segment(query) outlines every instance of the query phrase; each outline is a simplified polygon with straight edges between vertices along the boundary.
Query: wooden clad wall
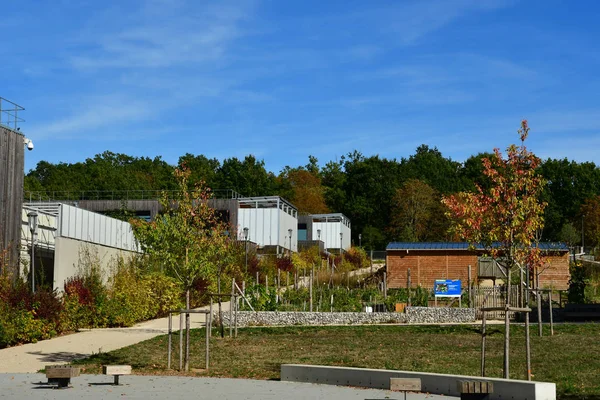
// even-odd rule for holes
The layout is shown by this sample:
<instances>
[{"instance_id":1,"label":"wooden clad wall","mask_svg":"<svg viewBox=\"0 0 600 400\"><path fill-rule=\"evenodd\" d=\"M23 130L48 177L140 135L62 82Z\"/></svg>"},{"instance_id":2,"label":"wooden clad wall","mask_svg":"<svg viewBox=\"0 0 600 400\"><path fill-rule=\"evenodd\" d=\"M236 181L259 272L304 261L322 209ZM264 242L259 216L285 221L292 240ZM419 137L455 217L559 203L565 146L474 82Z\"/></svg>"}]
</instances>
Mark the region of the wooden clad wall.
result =
<instances>
[{"instance_id":1,"label":"wooden clad wall","mask_svg":"<svg viewBox=\"0 0 600 400\"><path fill-rule=\"evenodd\" d=\"M387 282L388 288L405 288L407 284L407 269L411 268L411 283L413 287L420 286L432 289L435 279L461 279L465 287L468 276L468 265L472 266L472 278L476 281L478 272L477 267L478 253L464 250L412 250L408 252L399 250L388 250L387 255ZM567 252L552 252L545 255L547 259L547 265L543 268L540 277L540 284L541 288L567 289L570 276L569 269L569 256Z\"/></svg>"},{"instance_id":2,"label":"wooden clad wall","mask_svg":"<svg viewBox=\"0 0 600 400\"><path fill-rule=\"evenodd\" d=\"M23 197L24 165L24 137L19 133L10 129L0 126L0 252L8 249L9 270L14 273L18 273L18 247L20 243L21 227L21 220Z\"/></svg>"},{"instance_id":3,"label":"wooden clad wall","mask_svg":"<svg viewBox=\"0 0 600 400\"><path fill-rule=\"evenodd\" d=\"M406 251L387 251L387 280L388 288L405 288L407 283L406 280L408 267L411 269L411 286L415 287L419 286L427 288L433 288L435 279L462 279L466 284L468 276L468 265L472 265L472 273L475 278L477 271L477 254L469 251L459 250L411 250L407 253Z\"/></svg>"}]
</instances>

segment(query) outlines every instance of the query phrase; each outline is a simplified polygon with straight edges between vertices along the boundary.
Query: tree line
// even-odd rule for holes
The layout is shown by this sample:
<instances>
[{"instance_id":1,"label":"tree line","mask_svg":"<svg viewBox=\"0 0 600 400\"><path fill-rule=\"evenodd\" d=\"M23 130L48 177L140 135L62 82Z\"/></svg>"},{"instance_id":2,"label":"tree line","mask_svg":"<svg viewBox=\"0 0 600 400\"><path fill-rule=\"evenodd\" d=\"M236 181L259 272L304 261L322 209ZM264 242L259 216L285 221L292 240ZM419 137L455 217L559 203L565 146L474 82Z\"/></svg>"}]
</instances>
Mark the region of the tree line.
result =
<instances>
[{"instance_id":1,"label":"tree line","mask_svg":"<svg viewBox=\"0 0 600 400\"><path fill-rule=\"evenodd\" d=\"M188 153L180 157L176 165L169 164L160 157L135 157L106 151L82 162L57 164L41 161L25 177L25 199L31 191L36 193L144 190L174 190L178 188L173 173L175 168L185 166L191 171L190 182L202 181L213 190L231 189L245 196L279 195L290 201L303 213L342 212L351 219L353 240L357 245L360 233L362 246L368 249L383 249L389 241L435 241L458 240L449 233L449 224L441 198L455 193L475 191L477 186L485 188L491 184L483 172L482 159L489 157L491 153L481 153L470 157L463 163L444 156L437 148L421 145L408 158L390 159L376 155L367 156L355 151L323 165L313 156L309 156L306 165L287 166L277 174L267 170L264 161L249 155L243 159L231 158L223 160ZM600 168L592 162L577 162L564 159L546 159L536 170L545 180L542 200L548 203L544 214L545 224L541 237L541 241L565 241L573 245L580 245L583 238L586 246L597 245L600 241Z\"/></svg>"}]
</instances>

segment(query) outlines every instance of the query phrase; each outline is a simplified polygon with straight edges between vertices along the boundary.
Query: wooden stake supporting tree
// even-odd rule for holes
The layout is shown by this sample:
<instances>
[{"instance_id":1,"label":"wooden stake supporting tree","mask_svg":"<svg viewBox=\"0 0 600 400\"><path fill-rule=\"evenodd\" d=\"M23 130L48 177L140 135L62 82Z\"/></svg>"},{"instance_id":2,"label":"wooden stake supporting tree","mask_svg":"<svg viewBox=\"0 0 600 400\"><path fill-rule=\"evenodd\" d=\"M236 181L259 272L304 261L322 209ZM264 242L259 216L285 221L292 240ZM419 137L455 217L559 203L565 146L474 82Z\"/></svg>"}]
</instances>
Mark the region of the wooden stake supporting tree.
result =
<instances>
[{"instance_id":1,"label":"wooden stake supporting tree","mask_svg":"<svg viewBox=\"0 0 600 400\"><path fill-rule=\"evenodd\" d=\"M229 257L231 240L225 233L228 229L218 218L216 211L208 205L208 200L211 196L210 191L201 182L193 186L189 182L191 171L184 167L175 170L174 174L178 184L178 189L172 197L169 192L164 192L160 200L164 213L152 222L147 222L137 219L131 220L135 235L141 246L142 250L158 263L166 268L167 273L179 280L186 292L186 309L190 310L190 292L196 280L201 279L214 282L216 276L220 276L225 260ZM189 314L186 314L186 343L184 369L189 370L190 325Z\"/></svg>"},{"instance_id":2,"label":"wooden stake supporting tree","mask_svg":"<svg viewBox=\"0 0 600 400\"><path fill-rule=\"evenodd\" d=\"M484 174L489 178L491 185L485 189L478 186L475 193L465 192L446 197L442 200L449 210L447 214L452 221L452 228L455 233L469 242L472 247L483 246L488 254L492 257L506 270L506 304L502 308L505 313L504 378L509 378L509 353L510 327L509 312L529 312L529 308L513 307L510 303L510 283L511 271L516 268L526 268L530 271L544 263L539 247L535 244L536 232L543 228L543 214L546 204L539 199L545 182L536 170L541 160L527 150L524 143L529 133L527 121L523 120L518 131L521 141L521 146L512 145L507 148L505 159L499 149L494 149L494 153L491 157L483 159ZM527 330L527 342L530 343Z\"/></svg>"}]
</instances>

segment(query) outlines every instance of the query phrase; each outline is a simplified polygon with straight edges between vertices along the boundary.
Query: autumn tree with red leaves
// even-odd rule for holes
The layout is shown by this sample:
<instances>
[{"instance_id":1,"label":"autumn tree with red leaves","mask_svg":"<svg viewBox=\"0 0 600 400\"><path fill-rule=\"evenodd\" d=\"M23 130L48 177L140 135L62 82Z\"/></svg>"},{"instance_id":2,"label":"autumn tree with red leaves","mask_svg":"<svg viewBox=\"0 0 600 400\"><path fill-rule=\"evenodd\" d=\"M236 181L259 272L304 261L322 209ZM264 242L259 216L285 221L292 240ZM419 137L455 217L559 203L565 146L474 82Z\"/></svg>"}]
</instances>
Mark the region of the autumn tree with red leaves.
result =
<instances>
[{"instance_id":1,"label":"autumn tree with red leaves","mask_svg":"<svg viewBox=\"0 0 600 400\"><path fill-rule=\"evenodd\" d=\"M507 277L506 282L507 293L510 293L510 274L513 267L524 268L533 271L543 264L544 260L536 241L537 234L543 228L544 222L543 215L546 204L540 198L545 182L536 170L540 164L540 159L528 151L524 143L529 133L527 121L523 120L518 131L521 141L521 146L512 145L507 148L505 159L499 149L495 149L492 156L482 159L485 175L492 183L487 189L477 186L476 192L463 192L443 198L443 202L449 209L447 214L452 222L453 231L474 246L483 246L491 256L499 262L505 269ZM506 316L504 377L508 379L509 320ZM508 294L506 300L506 312L510 306Z\"/></svg>"},{"instance_id":2,"label":"autumn tree with red leaves","mask_svg":"<svg viewBox=\"0 0 600 400\"><path fill-rule=\"evenodd\" d=\"M492 183L488 190L478 186L475 193L463 192L443 198L443 202L449 209L447 214L453 223L452 228L454 232L474 246L481 245L508 270L516 266L533 268L540 265L543 260L539 248L535 245L537 233L543 228L544 222L543 215L546 204L540 198L545 182L536 170L540 164L540 159L528 151L524 143L529 133L528 123L524 119L518 132L521 139L521 146L514 145L508 146L506 159L498 148L490 158L483 158L484 173Z\"/></svg>"}]
</instances>

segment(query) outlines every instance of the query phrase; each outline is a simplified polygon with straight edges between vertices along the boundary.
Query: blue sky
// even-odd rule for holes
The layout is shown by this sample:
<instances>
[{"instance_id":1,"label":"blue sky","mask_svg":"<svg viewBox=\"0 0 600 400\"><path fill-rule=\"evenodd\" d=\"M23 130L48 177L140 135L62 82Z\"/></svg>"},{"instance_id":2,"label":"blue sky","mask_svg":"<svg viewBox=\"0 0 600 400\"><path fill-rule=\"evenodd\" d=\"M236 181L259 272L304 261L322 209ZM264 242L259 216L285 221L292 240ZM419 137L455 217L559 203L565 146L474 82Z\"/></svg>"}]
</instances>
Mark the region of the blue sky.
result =
<instances>
[{"instance_id":1,"label":"blue sky","mask_svg":"<svg viewBox=\"0 0 600 400\"><path fill-rule=\"evenodd\" d=\"M408 157L422 143L437 147L446 156L462 162L471 155L515 142L520 119L527 118L532 129L528 147L542 158L563 158L600 163L600 70L599 31L600 3L593 1L524 0L312 1L237 1L163 0L134 1L56 0L49 2L22 0L2 4L2 62L0 66L0 95L26 107L22 131L35 142L35 150L26 154L26 169L34 168L38 161L77 162L107 150L138 156L161 156L171 164L187 152L221 159L254 154L276 173L286 165L303 165L312 154L323 164L353 150L390 158Z\"/></svg>"}]
</instances>

